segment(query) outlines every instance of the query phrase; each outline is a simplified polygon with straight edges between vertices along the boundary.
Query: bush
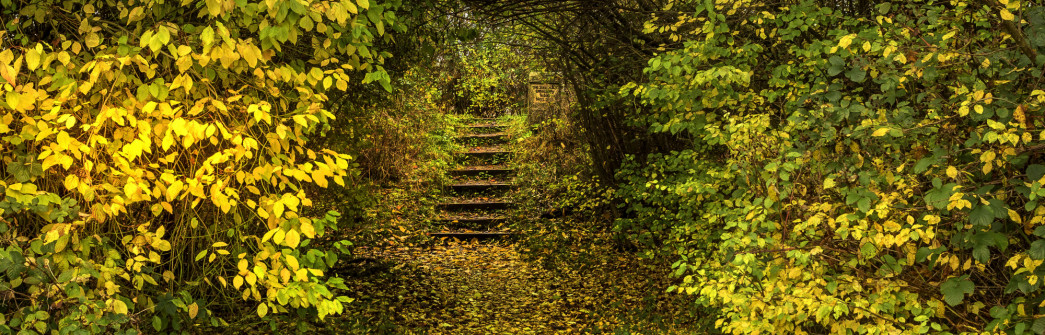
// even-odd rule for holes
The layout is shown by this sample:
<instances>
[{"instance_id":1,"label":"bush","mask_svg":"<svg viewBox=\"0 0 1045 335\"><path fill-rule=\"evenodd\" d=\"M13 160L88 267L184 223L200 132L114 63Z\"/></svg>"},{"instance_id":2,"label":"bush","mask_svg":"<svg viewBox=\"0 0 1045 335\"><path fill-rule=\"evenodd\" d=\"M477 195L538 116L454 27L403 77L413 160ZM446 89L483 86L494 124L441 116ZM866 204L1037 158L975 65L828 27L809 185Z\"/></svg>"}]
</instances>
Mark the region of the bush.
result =
<instances>
[{"instance_id":1,"label":"bush","mask_svg":"<svg viewBox=\"0 0 1045 335\"><path fill-rule=\"evenodd\" d=\"M647 31L671 32L679 47L648 60L648 83L632 83L621 94L640 97L654 112L638 117L654 133L668 133L692 140L687 149L635 158L618 173L623 182L618 193L628 214L617 226L656 254L678 257L673 267L682 282L670 290L691 294L720 313L716 325L729 332L815 333L852 331L858 333L1008 331L1044 331L1042 275L1045 256L1045 207L1042 203L1045 92L1039 90L1045 49L1045 6L1014 1L986 4L975 2L836 2L798 1L784 7L762 2L677 3L678 16L655 17L647 23Z\"/></svg>"},{"instance_id":2,"label":"bush","mask_svg":"<svg viewBox=\"0 0 1045 335\"><path fill-rule=\"evenodd\" d=\"M353 76L388 86L389 80L380 65L385 55L368 48L395 26L394 3L378 4L322 1L300 2L162 2L24 1L3 0L0 12L0 75L4 99L0 103L0 155L3 159L0 207L0 269L5 270L0 282L0 332L127 332L144 329L183 331L197 325L220 325L225 323L207 307L224 306L226 313L241 312L235 301L246 299L259 317L298 309L301 315L320 318L340 311L348 298L336 296L331 290L344 284L326 273L345 245L339 241L319 249L311 242L333 230L338 214L319 209L317 217L302 215L313 203L307 188L342 184L351 173L349 155L310 145L310 140L329 130L328 94L346 91Z\"/></svg>"}]
</instances>

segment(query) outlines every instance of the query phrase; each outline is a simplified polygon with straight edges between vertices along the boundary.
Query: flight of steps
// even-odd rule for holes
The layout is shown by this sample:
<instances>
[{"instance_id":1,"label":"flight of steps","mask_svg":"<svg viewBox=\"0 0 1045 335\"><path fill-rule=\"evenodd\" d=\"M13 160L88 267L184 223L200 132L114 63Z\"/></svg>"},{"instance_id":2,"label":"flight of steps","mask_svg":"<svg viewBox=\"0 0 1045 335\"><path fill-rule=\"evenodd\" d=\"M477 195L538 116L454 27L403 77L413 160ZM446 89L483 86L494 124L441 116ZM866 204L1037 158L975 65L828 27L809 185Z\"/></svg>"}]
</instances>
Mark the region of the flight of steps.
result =
<instances>
[{"instance_id":1,"label":"flight of steps","mask_svg":"<svg viewBox=\"0 0 1045 335\"><path fill-rule=\"evenodd\" d=\"M436 231L428 234L433 237L464 240L502 238L510 236L511 232L506 229L507 219L507 211L514 207L514 203L506 199L507 193L515 188L513 181L515 170L507 167L507 163L513 154L507 149L510 137L506 132L507 127L493 119L476 119L462 131L463 134L456 139L465 147L465 151L457 154L458 167L449 172L452 181L443 192L449 196L437 207L439 214Z\"/></svg>"}]
</instances>

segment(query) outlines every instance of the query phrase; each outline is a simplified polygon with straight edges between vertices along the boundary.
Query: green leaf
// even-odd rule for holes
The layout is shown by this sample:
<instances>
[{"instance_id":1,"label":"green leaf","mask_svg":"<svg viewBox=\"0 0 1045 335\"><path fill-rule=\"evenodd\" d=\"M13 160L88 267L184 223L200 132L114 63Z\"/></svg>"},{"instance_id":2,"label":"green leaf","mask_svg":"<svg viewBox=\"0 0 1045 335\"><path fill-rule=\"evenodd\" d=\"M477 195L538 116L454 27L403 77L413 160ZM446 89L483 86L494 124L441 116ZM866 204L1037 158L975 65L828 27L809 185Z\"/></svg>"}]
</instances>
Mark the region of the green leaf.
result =
<instances>
[{"instance_id":1,"label":"green leaf","mask_svg":"<svg viewBox=\"0 0 1045 335\"><path fill-rule=\"evenodd\" d=\"M163 323L162 319L158 316L153 316L152 319L152 324L153 328L157 331L161 331L163 328Z\"/></svg>"},{"instance_id":2,"label":"green leaf","mask_svg":"<svg viewBox=\"0 0 1045 335\"><path fill-rule=\"evenodd\" d=\"M862 83L866 78L866 71L858 67L855 67L846 72L846 77L853 81L858 83Z\"/></svg>"},{"instance_id":3,"label":"green leaf","mask_svg":"<svg viewBox=\"0 0 1045 335\"><path fill-rule=\"evenodd\" d=\"M866 213L870 211L870 202L871 198L865 197L860 199L859 199L857 203L858 207L862 212Z\"/></svg>"},{"instance_id":4,"label":"green leaf","mask_svg":"<svg viewBox=\"0 0 1045 335\"><path fill-rule=\"evenodd\" d=\"M992 210L989 206L981 206L983 205L977 207L971 211L969 217L970 221L974 226L985 227L989 226L994 221L995 216Z\"/></svg>"},{"instance_id":5,"label":"green leaf","mask_svg":"<svg viewBox=\"0 0 1045 335\"><path fill-rule=\"evenodd\" d=\"M1028 178L1031 182L1035 181L1040 180L1045 173L1045 166L1037 164L1033 164L1028 166L1026 173Z\"/></svg>"},{"instance_id":6,"label":"green leaf","mask_svg":"<svg viewBox=\"0 0 1045 335\"><path fill-rule=\"evenodd\" d=\"M955 306L959 304L963 301L965 295L973 293L975 285L969 280L967 275L965 276L951 278L941 284L940 289L946 303L952 306Z\"/></svg>"},{"instance_id":7,"label":"green leaf","mask_svg":"<svg viewBox=\"0 0 1045 335\"><path fill-rule=\"evenodd\" d=\"M1045 333L1045 317L1039 317L1034 320L1034 321L1031 328L1036 334L1041 334Z\"/></svg>"},{"instance_id":8,"label":"green leaf","mask_svg":"<svg viewBox=\"0 0 1045 335\"><path fill-rule=\"evenodd\" d=\"M833 56L828 60L829 66L827 70L829 76L834 76L840 73L844 70L845 61L841 57L837 56Z\"/></svg>"},{"instance_id":9,"label":"green leaf","mask_svg":"<svg viewBox=\"0 0 1045 335\"><path fill-rule=\"evenodd\" d=\"M1028 254L1032 259L1039 260L1045 259L1045 240L1040 239L1031 243L1031 245Z\"/></svg>"},{"instance_id":10,"label":"green leaf","mask_svg":"<svg viewBox=\"0 0 1045 335\"><path fill-rule=\"evenodd\" d=\"M73 269L69 269L64 271L58 276L57 280L59 283L63 283L67 282L71 280L74 274L74 270Z\"/></svg>"},{"instance_id":11,"label":"green leaf","mask_svg":"<svg viewBox=\"0 0 1045 335\"><path fill-rule=\"evenodd\" d=\"M920 159L915 165L914 170L916 173L920 173L924 172L935 162L935 158L931 156Z\"/></svg>"}]
</instances>

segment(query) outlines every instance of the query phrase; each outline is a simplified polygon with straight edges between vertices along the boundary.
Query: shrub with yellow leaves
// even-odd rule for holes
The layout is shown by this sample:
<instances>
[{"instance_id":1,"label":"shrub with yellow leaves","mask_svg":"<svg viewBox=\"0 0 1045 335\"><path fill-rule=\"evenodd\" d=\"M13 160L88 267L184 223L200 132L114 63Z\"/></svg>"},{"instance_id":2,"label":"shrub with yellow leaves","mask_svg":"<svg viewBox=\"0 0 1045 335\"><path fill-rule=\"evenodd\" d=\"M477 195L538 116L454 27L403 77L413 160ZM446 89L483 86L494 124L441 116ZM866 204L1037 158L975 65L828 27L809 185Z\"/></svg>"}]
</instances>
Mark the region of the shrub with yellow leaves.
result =
<instances>
[{"instance_id":1,"label":"shrub with yellow leaves","mask_svg":"<svg viewBox=\"0 0 1045 335\"><path fill-rule=\"evenodd\" d=\"M334 116L327 108L328 95L348 93L350 80L389 86L389 78L381 66L388 54L371 48L395 26L398 1L182 1L3 0L0 13L0 155L2 159L0 218L0 296L6 297L0 311L0 332L69 330L83 328L91 332L120 332L137 328L148 320L154 329L180 331L197 324L221 325L224 321L207 309L207 302L223 299L226 294L254 302L258 316L302 307L320 318L340 312L347 299L331 293L331 287L343 287L339 279L326 277L325 272L337 259L337 250L310 249L310 241L335 229L336 212L317 218L300 214L313 204L305 190L344 184L351 171L349 155L308 145L310 137L321 136Z\"/></svg>"}]
</instances>

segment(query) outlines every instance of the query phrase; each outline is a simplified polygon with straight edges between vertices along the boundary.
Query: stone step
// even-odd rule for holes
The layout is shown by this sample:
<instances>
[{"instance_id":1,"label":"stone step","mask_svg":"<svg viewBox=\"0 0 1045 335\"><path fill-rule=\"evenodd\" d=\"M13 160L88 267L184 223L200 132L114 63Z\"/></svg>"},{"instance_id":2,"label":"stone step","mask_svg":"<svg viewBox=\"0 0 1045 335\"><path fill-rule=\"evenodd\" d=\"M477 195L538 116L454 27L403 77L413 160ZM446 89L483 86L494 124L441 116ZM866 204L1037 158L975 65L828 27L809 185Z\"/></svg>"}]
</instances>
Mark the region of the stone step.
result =
<instances>
[{"instance_id":1,"label":"stone step","mask_svg":"<svg viewBox=\"0 0 1045 335\"><path fill-rule=\"evenodd\" d=\"M477 120L472 122L465 126L469 128L507 128L507 124L498 123L500 122L496 120L487 119L483 120Z\"/></svg>"},{"instance_id":2,"label":"stone step","mask_svg":"<svg viewBox=\"0 0 1045 335\"><path fill-rule=\"evenodd\" d=\"M470 182L458 183L447 185L453 192L477 192L495 190L505 190L512 189L516 186L514 183L506 182L495 182L483 181L481 182Z\"/></svg>"},{"instance_id":3,"label":"stone step","mask_svg":"<svg viewBox=\"0 0 1045 335\"><path fill-rule=\"evenodd\" d=\"M436 219L439 223L450 225L466 227L491 227L506 223L507 219L506 217L497 215L499 216L443 216Z\"/></svg>"},{"instance_id":4,"label":"stone step","mask_svg":"<svg viewBox=\"0 0 1045 335\"><path fill-rule=\"evenodd\" d=\"M503 167L503 165L488 165L486 166L471 166L459 169L450 170L449 173L452 176L472 176L487 175L493 177L498 177L511 175L515 173L515 169Z\"/></svg>"},{"instance_id":5,"label":"stone step","mask_svg":"<svg viewBox=\"0 0 1045 335\"><path fill-rule=\"evenodd\" d=\"M472 158L487 159L500 156L511 156L513 152L506 150L500 150L478 151L471 151L459 152L459 154Z\"/></svg>"},{"instance_id":6,"label":"stone step","mask_svg":"<svg viewBox=\"0 0 1045 335\"><path fill-rule=\"evenodd\" d=\"M498 118L494 117L495 118L487 117L473 117L471 120L474 122L498 122Z\"/></svg>"},{"instance_id":7,"label":"stone step","mask_svg":"<svg viewBox=\"0 0 1045 335\"><path fill-rule=\"evenodd\" d=\"M499 124L490 122L492 123L477 123L468 125L464 127L465 133L468 134L487 134L503 132L507 127L507 125Z\"/></svg>"},{"instance_id":8,"label":"stone step","mask_svg":"<svg viewBox=\"0 0 1045 335\"><path fill-rule=\"evenodd\" d=\"M514 234L507 232L500 232L496 231L488 232L469 232L436 232L428 233L428 236L439 238L451 238L461 240L467 240L476 239L480 240L491 239L496 239L509 237Z\"/></svg>"},{"instance_id":9,"label":"stone step","mask_svg":"<svg viewBox=\"0 0 1045 335\"><path fill-rule=\"evenodd\" d=\"M462 202L449 202L438 204L436 208L447 211L467 211L496 210L500 210L512 208L516 205L512 202L497 200L492 200L490 201Z\"/></svg>"},{"instance_id":10,"label":"stone step","mask_svg":"<svg viewBox=\"0 0 1045 335\"><path fill-rule=\"evenodd\" d=\"M474 134L469 134L463 135L458 137L458 139L466 140L477 139L506 139L509 137L507 133L501 132L495 132L497 133Z\"/></svg>"},{"instance_id":11,"label":"stone step","mask_svg":"<svg viewBox=\"0 0 1045 335\"><path fill-rule=\"evenodd\" d=\"M456 138L456 142L467 146L470 145L502 145L510 143L510 136L504 134L499 132L500 133L480 134L473 134L460 136Z\"/></svg>"}]
</instances>

